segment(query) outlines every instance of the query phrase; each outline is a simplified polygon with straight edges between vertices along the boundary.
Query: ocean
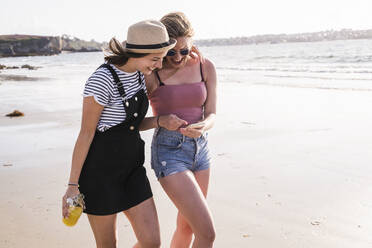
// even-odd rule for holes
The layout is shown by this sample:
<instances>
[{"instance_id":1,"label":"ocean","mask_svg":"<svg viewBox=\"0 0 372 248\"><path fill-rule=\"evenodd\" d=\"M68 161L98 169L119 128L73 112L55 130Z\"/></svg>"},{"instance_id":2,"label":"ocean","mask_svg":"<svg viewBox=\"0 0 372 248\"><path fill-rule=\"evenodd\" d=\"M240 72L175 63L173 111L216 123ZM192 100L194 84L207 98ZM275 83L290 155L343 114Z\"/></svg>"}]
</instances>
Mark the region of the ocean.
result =
<instances>
[{"instance_id":1,"label":"ocean","mask_svg":"<svg viewBox=\"0 0 372 248\"><path fill-rule=\"evenodd\" d=\"M345 40L339 41L247 45L231 46L200 47L202 54L214 62L217 70L219 83L238 83L256 85L265 85L275 87L290 87L313 88L328 90L372 91L372 40ZM59 55L47 56L0 58L0 63L9 66L20 66L24 64L42 67L36 70L20 69L9 69L0 71L0 113L6 112L16 107L27 108L31 105L44 111L53 111L57 109L76 108L81 107L81 95L85 81L90 75L103 61L103 55L100 51L90 53L63 53ZM5 75L13 75L24 76L16 81L4 79Z\"/></svg>"},{"instance_id":2,"label":"ocean","mask_svg":"<svg viewBox=\"0 0 372 248\"><path fill-rule=\"evenodd\" d=\"M354 90L372 90L372 40L348 40L344 41L331 41L323 42L267 44L225 47L219 47L201 48L205 52L206 56L211 58L215 63L220 77L220 81L225 82L235 82L251 84L257 84L277 86L331 89Z\"/></svg>"}]
</instances>

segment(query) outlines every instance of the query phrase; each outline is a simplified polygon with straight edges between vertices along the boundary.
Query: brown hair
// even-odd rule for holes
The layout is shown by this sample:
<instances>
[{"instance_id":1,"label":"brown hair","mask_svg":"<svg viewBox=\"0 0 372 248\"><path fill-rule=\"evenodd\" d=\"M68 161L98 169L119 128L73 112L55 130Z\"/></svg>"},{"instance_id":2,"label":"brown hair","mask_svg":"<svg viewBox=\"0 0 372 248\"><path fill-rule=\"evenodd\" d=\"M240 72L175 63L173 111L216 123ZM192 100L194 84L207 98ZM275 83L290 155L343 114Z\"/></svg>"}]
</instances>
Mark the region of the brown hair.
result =
<instances>
[{"instance_id":1,"label":"brown hair","mask_svg":"<svg viewBox=\"0 0 372 248\"><path fill-rule=\"evenodd\" d=\"M108 63L120 66L125 65L129 59L130 58L140 58L149 55L149 53L138 53L130 52L126 51L124 47L122 45L116 38L112 38L109 42L108 47L104 50L105 56L104 58Z\"/></svg>"},{"instance_id":2,"label":"brown hair","mask_svg":"<svg viewBox=\"0 0 372 248\"><path fill-rule=\"evenodd\" d=\"M194 35L194 31L189 20L187 18L184 13L180 12L172 12L162 17L160 21L164 24L167 30L169 37L175 39L179 37L191 37Z\"/></svg>"}]
</instances>

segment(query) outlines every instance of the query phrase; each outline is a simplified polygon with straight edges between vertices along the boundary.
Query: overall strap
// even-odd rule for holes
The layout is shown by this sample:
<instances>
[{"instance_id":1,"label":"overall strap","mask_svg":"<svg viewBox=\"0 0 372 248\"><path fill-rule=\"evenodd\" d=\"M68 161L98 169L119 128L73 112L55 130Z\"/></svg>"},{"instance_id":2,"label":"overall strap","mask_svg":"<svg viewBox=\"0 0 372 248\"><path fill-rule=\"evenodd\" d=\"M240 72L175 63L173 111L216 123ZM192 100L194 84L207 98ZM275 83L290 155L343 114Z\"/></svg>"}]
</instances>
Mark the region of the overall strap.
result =
<instances>
[{"instance_id":1,"label":"overall strap","mask_svg":"<svg viewBox=\"0 0 372 248\"><path fill-rule=\"evenodd\" d=\"M204 79L202 67L202 63L200 63L200 70L202 81L206 81Z\"/></svg>"},{"instance_id":2,"label":"overall strap","mask_svg":"<svg viewBox=\"0 0 372 248\"><path fill-rule=\"evenodd\" d=\"M142 84L142 80L141 76L140 71L137 71L138 77L138 82L140 86Z\"/></svg>"},{"instance_id":3,"label":"overall strap","mask_svg":"<svg viewBox=\"0 0 372 248\"><path fill-rule=\"evenodd\" d=\"M123 85L114 69L108 64L103 64L98 68L104 68L108 69L113 77L118 89L120 95L123 101L124 102L126 98L126 93L124 89Z\"/></svg>"}]
</instances>

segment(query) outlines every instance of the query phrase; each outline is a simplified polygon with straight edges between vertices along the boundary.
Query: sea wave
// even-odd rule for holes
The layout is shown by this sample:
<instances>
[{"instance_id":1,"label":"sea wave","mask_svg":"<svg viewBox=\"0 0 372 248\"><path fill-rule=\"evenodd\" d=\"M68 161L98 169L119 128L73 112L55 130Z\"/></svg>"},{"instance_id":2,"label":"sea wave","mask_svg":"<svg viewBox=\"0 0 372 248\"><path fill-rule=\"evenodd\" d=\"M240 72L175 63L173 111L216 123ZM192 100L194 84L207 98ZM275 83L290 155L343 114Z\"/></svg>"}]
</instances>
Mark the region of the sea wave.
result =
<instances>
[{"instance_id":1,"label":"sea wave","mask_svg":"<svg viewBox=\"0 0 372 248\"><path fill-rule=\"evenodd\" d=\"M327 86L328 85L321 86L323 85L313 85L297 84L279 83L275 83L261 82L259 83L251 83L254 85L262 85L278 87L300 88L320 89L321 90L329 90L348 91L357 91L368 92L372 92L372 89L370 88L365 88L347 87Z\"/></svg>"},{"instance_id":2,"label":"sea wave","mask_svg":"<svg viewBox=\"0 0 372 248\"><path fill-rule=\"evenodd\" d=\"M296 73L300 72L305 73L332 73L353 74L355 73L360 74L372 74L372 70L362 69L358 70L356 69L350 70L339 68L341 69L337 70L334 67L322 69L317 69L297 68L293 68L267 67L217 67L215 68L223 70L244 71L263 71L284 72L292 72Z\"/></svg>"},{"instance_id":3,"label":"sea wave","mask_svg":"<svg viewBox=\"0 0 372 248\"><path fill-rule=\"evenodd\" d=\"M252 61L256 61L267 60L272 61L283 60L295 62L298 61L311 61L318 62L318 63L323 61L325 62L342 63L365 63L372 62L372 55L360 55L346 56L342 56L335 54L330 54L328 55L319 55L311 56L297 55L293 55L283 56L285 55L277 56L259 56L253 57L248 60Z\"/></svg>"},{"instance_id":4,"label":"sea wave","mask_svg":"<svg viewBox=\"0 0 372 248\"><path fill-rule=\"evenodd\" d=\"M345 80L350 81L348 80L357 81L371 81L372 83L372 78L355 78L351 77L347 78L341 77L343 78L335 77L329 77L311 76L303 75L299 76L291 75L263 75L266 77L287 78L291 78L312 79L332 80Z\"/></svg>"}]
</instances>

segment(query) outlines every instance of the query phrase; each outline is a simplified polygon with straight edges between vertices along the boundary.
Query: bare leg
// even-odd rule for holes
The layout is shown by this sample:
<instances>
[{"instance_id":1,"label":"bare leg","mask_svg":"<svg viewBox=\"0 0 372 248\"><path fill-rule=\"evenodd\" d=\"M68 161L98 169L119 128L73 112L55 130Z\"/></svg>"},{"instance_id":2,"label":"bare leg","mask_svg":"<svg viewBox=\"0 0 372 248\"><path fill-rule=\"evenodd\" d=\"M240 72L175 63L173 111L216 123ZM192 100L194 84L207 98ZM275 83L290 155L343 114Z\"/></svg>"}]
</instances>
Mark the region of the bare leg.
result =
<instances>
[{"instance_id":1,"label":"bare leg","mask_svg":"<svg viewBox=\"0 0 372 248\"><path fill-rule=\"evenodd\" d=\"M96 242L96 244L97 248L116 248L117 246L117 235L116 220L117 216L116 214L103 216L91 215L88 214L88 219L90 223Z\"/></svg>"},{"instance_id":2,"label":"bare leg","mask_svg":"<svg viewBox=\"0 0 372 248\"><path fill-rule=\"evenodd\" d=\"M185 218L180 212L178 212L177 221L177 227L175 232L174 233L171 243L171 248L186 248L190 247L191 242L193 233L192 229ZM205 170L194 172L194 174L195 178L205 198L206 198L208 190L209 181L210 169Z\"/></svg>"},{"instance_id":3,"label":"bare leg","mask_svg":"<svg viewBox=\"0 0 372 248\"><path fill-rule=\"evenodd\" d=\"M128 210L124 211L124 213L130 221L138 241L138 243L134 245L134 248L160 248L160 231L158 219L156 210L153 198L151 198Z\"/></svg>"},{"instance_id":4,"label":"bare leg","mask_svg":"<svg viewBox=\"0 0 372 248\"><path fill-rule=\"evenodd\" d=\"M189 224L195 236L195 239L193 245L194 248L207 248L212 247L215 237L215 232L212 217L205 198L202 191L197 182L193 173L189 171L179 173L159 179L163 188L167 194L187 221Z\"/></svg>"}]
</instances>

